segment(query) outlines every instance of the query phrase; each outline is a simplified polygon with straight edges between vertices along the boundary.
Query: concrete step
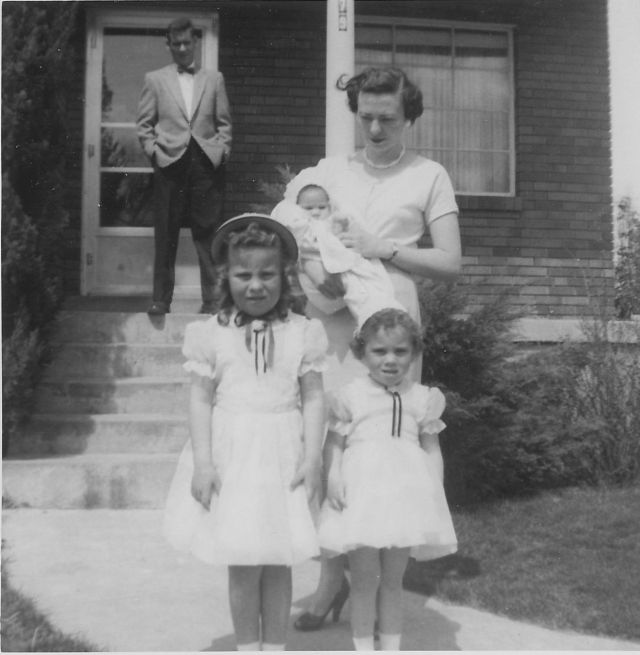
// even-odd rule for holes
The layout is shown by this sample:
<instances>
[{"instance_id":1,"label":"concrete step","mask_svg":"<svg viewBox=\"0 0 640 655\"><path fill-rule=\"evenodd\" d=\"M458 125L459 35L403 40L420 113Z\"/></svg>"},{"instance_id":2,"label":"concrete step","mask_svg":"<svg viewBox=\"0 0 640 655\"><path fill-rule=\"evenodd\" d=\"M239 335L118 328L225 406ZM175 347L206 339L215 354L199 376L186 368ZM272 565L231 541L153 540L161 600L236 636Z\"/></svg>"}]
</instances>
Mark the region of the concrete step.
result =
<instances>
[{"instance_id":1,"label":"concrete step","mask_svg":"<svg viewBox=\"0 0 640 655\"><path fill-rule=\"evenodd\" d=\"M188 323L198 320L206 320L210 316L195 314L168 314L162 317L151 317L144 313L109 312L99 311L63 311L58 315L53 340L62 343L92 342L105 343L117 343L182 344L185 328Z\"/></svg>"},{"instance_id":2,"label":"concrete step","mask_svg":"<svg viewBox=\"0 0 640 655\"><path fill-rule=\"evenodd\" d=\"M187 376L178 378L139 377L112 379L96 378L44 379L38 386L35 396L35 412L42 414L91 414L136 413L171 413L182 414L186 412L188 397L188 384L189 380Z\"/></svg>"},{"instance_id":3,"label":"concrete step","mask_svg":"<svg viewBox=\"0 0 640 655\"><path fill-rule=\"evenodd\" d=\"M3 464L3 498L13 506L47 509L88 509L92 508L131 509L157 509L163 507L177 460L177 454L113 455L92 455L24 460L5 460Z\"/></svg>"},{"instance_id":4,"label":"concrete step","mask_svg":"<svg viewBox=\"0 0 640 655\"><path fill-rule=\"evenodd\" d=\"M9 445L8 458L35 457L50 457L86 454L174 453L180 450L188 438L188 420L186 414L153 414L37 414L33 416L23 435L19 438L12 439Z\"/></svg>"},{"instance_id":5,"label":"concrete step","mask_svg":"<svg viewBox=\"0 0 640 655\"><path fill-rule=\"evenodd\" d=\"M185 375L183 368L184 359L179 345L166 343L162 344L102 343L81 342L61 345L52 361L44 373L43 380L84 377L100 378L151 377L177 378Z\"/></svg>"},{"instance_id":6,"label":"concrete step","mask_svg":"<svg viewBox=\"0 0 640 655\"><path fill-rule=\"evenodd\" d=\"M36 409L22 437L11 440L8 454L3 463L3 494L14 504L36 508L159 508L163 506L178 454L188 438L188 378L184 371L181 350L186 324L196 320L207 320L207 316L195 314L199 302L174 303L177 312L161 317L149 317L144 311L147 299L89 299L81 298L59 315L54 336L54 356L36 390Z\"/></svg>"}]
</instances>

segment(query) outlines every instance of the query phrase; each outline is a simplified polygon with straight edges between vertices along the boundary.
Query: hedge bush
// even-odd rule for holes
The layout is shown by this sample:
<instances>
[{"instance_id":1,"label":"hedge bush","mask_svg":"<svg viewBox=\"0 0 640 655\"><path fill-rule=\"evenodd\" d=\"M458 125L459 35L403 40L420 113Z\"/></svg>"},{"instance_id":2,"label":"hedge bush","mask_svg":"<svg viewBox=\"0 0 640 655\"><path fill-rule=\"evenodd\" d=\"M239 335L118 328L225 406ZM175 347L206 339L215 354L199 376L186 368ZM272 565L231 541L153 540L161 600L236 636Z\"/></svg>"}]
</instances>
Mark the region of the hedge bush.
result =
<instances>
[{"instance_id":1,"label":"hedge bush","mask_svg":"<svg viewBox=\"0 0 640 655\"><path fill-rule=\"evenodd\" d=\"M62 301L62 273L63 233L67 218L65 207L65 165L70 141L66 105L74 75L75 52L72 38L78 11L78 3L15 2L3 4L2 27L2 271L3 351L3 447L16 433L29 411L32 390L45 355L48 330Z\"/></svg>"},{"instance_id":2,"label":"hedge bush","mask_svg":"<svg viewBox=\"0 0 640 655\"><path fill-rule=\"evenodd\" d=\"M640 315L640 216L633 206L630 198L624 197L619 203L616 218L618 226L620 241L616 255L615 278L615 306L619 319L628 319L635 314Z\"/></svg>"},{"instance_id":3,"label":"hedge bush","mask_svg":"<svg viewBox=\"0 0 640 655\"><path fill-rule=\"evenodd\" d=\"M552 345L532 354L518 353L508 335L514 316L509 310L507 297L501 297L482 309L467 315L460 314L473 290L452 286L423 284L420 293L425 326L424 382L441 387L448 398L444 419L448 426L441 439L445 463L445 484L449 500L454 504L463 505L489 499L527 494L546 489L577 485L617 485L637 482L640 476L640 353L609 342L606 336L606 322L598 321L590 328L584 327L588 343Z\"/></svg>"}]
</instances>

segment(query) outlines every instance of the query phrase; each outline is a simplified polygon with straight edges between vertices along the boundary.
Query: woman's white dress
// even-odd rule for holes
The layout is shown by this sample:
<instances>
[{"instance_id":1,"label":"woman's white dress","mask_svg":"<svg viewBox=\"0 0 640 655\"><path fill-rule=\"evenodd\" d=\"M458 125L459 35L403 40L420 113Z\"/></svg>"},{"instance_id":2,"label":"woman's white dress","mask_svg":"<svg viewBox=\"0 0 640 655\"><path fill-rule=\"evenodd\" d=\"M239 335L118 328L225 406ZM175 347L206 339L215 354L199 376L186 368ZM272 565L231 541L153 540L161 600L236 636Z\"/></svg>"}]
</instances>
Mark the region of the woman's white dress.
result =
<instances>
[{"instance_id":1,"label":"woman's white dress","mask_svg":"<svg viewBox=\"0 0 640 655\"><path fill-rule=\"evenodd\" d=\"M219 325L217 316L189 324L186 329L183 352L187 360L183 367L192 374L211 379L215 387L215 399L212 410L212 452L214 462L220 467L222 482L220 493L214 496L209 511L194 500L190 491L193 471L193 454L190 439L181 454L168 495L164 518L164 535L175 548L190 552L206 563L230 565L291 565L317 555L319 551L316 532L303 485L291 490L290 485L303 452L303 438L299 378L308 371L324 371L327 339L321 323L290 312L286 320L271 322L274 350L272 364L265 367L264 352L268 352L269 330L260 332L256 349L254 335L247 341L247 326L237 327L232 318L228 326ZM266 346L263 352L261 342L264 337Z\"/></svg>"},{"instance_id":2,"label":"woman's white dress","mask_svg":"<svg viewBox=\"0 0 640 655\"><path fill-rule=\"evenodd\" d=\"M399 387L387 390L367 376L353 380L332 397L329 422L330 429L346 437L341 469L345 492L346 507L340 511L332 508L326 500L322 505L319 522L320 545L326 555L333 556L366 546L375 548L410 547L412 556L420 560L432 559L456 552L457 546L456 537L439 472L420 445L420 435L437 435L445 426L440 418L445 406L444 395L436 388L431 388L406 380ZM392 390L397 393L398 400L393 399Z\"/></svg>"}]
</instances>

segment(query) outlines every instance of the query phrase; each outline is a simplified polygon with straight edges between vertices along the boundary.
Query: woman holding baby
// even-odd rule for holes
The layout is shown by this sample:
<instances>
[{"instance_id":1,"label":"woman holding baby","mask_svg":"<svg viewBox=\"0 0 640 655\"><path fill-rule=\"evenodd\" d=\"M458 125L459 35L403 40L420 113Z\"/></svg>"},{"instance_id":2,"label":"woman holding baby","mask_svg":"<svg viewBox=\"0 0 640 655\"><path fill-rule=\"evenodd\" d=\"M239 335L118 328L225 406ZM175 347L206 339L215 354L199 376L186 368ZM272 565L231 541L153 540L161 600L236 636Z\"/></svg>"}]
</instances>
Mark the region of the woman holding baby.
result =
<instances>
[{"instance_id":1,"label":"woman holding baby","mask_svg":"<svg viewBox=\"0 0 640 655\"><path fill-rule=\"evenodd\" d=\"M316 166L301 171L287 186L284 201L273 211L276 217L283 203L296 204L300 190L307 185L317 185L326 191L333 211L350 216L346 231L335 231L333 236L356 255L375 262L381 261L391 283L394 298L419 323L420 315L416 279L451 279L459 274L461 263L461 248L458 221L458 209L452 184L446 171L440 164L407 149L405 143L406 133L423 111L422 93L399 68L369 68L345 82L338 82L339 88L346 91L349 107L354 114L364 142L364 148L350 155L338 155L320 160ZM324 376L325 390L331 391L363 373L362 365L350 352L349 346L358 322L347 306L328 313L309 301L306 315L323 321L329 340L329 369ZM344 572L343 556L322 560L319 584L308 608L294 623L297 630L319 630L330 611L336 621L349 592ZM346 293L343 275L325 270L313 279L316 287L327 300L337 301ZM411 371L415 380L420 381L420 363L419 359ZM419 243L426 231L432 246L423 248ZM435 465L442 468L441 458Z\"/></svg>"}]
</instances>

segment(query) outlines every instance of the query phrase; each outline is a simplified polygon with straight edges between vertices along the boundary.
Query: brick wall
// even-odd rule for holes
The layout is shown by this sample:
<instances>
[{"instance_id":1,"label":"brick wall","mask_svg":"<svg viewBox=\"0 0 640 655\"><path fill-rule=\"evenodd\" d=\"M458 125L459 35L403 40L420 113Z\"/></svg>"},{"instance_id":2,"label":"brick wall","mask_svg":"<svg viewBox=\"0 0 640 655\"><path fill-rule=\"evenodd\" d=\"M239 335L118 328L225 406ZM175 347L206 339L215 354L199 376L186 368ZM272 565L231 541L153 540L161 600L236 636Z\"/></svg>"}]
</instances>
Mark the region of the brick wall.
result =
<instances>
[{"instance_id":1,"label":"brick wall","mask_svg":"<svg viewBox=\"0 0 640 655\"><path fill-rule=\"evenodd\" d=\"M229 165L227 212L230 216L252 209L252 205L273 204L259 189L260 182L278 182L276 166L288 165L294 172L314 164L324 155L325 91L325 56L326 15L324 1L281 3L236 3L220 9L220 68L224 73L233 113L234 125L233 155Z\"/></svg>"},{"instance_id":2,"label":"brick wall","mask_svg":"<svg viewBox=\"0 0 640 655\"><path fill-rule=\"evenodd\" d=\"M512 303L531 316L572 317L595 312L593 298L610 300L613 280L612 264L606 0L518 0L378 2L356 2L356 12L382 15L386 13L446 20L504 23L515 25L516 143L516 198L460 197L465 282L472 286L474 302L479 305L507 288L512 294ZM234 148L229 168L227 214L233 215L269 201L259 190L259 182L277 182L276 166L288 164L294 171L313 164L324 154L325 6L323 1L285 2L252 2L237 0L217 5L220 21L220 68L224 72L234 115ZM76 288L79 265L79 212L70 235L70 288ZM79 208L79 173L74 168L74 192ZM82 110L79 104L77 136L82 139Z\"/></svg>"}]
</instances>

